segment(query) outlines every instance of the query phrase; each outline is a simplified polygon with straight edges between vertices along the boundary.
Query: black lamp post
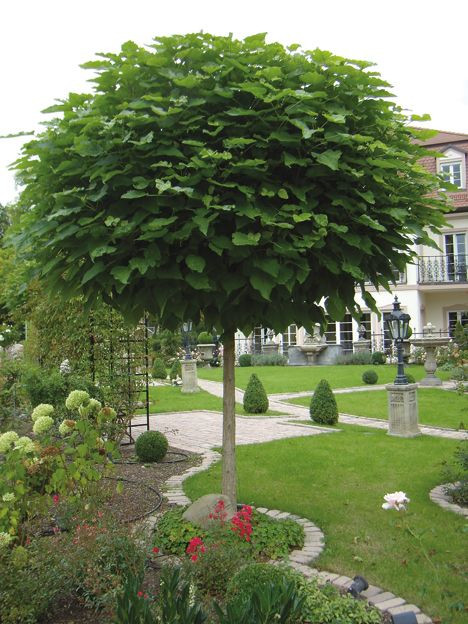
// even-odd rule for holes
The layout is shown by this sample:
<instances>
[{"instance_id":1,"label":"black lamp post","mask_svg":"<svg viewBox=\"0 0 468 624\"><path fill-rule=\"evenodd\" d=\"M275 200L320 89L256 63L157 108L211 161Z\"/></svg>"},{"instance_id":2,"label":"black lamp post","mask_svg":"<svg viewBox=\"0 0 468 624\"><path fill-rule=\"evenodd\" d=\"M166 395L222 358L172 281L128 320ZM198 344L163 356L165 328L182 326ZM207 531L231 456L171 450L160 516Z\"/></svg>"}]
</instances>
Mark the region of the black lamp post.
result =
<instances>
[{"instance_id":1,"label":"black lamp post","mask_svg":"<svg viewBox=\"0 0 468 624\"><path fill-rule=\"evenodd\" d=\"M183 323L182 328L184 341L185 353L185 360L191 360L192 358L189 342L189 333L191 332L192 328L192 320L191 322L190 320Z\"/></svg>"},{"instance_id":2,"label":"black lamp post","mask_svg":"<svg viewBox=\"0 0 468 624\"><path fill-rule=\"evenodd\" d=\"M410 315L401 311L399 302L396 295L393 304L393 309L386 322L388 330L397 347L397 360L398 366L397 371L397 375L394 382L395 385L404 385L409 383L404 372L403 349L403 341L408 337L409 327Z\"/></svg>"}]
</instances>

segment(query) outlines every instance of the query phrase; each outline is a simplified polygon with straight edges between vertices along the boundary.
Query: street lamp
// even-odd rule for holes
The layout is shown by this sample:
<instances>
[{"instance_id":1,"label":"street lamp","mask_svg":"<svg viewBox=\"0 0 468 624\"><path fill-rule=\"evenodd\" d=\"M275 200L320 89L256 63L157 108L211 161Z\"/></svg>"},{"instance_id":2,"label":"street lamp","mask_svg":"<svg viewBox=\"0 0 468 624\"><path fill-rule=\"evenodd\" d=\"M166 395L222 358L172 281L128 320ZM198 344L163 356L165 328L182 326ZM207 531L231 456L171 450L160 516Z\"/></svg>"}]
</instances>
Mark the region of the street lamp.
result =
<instances>
[{"instance_id":1,"label":"street lamp","mask_svg":"<svg viewBox=\"0 0 468 624\"><path fill-rule=\"evenodd\" d=\"M404 385L408 384L408 380L404 372L403 351L403 341L408 337L409 331L409 327L410 315L401 311L399 302L396 295L393 304L393 309L386 322L388 330L397 347L397 362L398 366L397 371L397 375L394 382L395 385Z\"/></svg>"},{"instance_id":2,"label":"street lamp","mask_svg":"<svg viewBox=\"0 0 468 624\"><path fill-rule=\"evenodd\" d=\"M192 357L189 344L189 333L191 332L192 328L192 321L188 320L190 321L187 321L182 324L182 328L184 340L185 354L185 360L190 360L193 358Z\"/></svg>"}]
</instances>

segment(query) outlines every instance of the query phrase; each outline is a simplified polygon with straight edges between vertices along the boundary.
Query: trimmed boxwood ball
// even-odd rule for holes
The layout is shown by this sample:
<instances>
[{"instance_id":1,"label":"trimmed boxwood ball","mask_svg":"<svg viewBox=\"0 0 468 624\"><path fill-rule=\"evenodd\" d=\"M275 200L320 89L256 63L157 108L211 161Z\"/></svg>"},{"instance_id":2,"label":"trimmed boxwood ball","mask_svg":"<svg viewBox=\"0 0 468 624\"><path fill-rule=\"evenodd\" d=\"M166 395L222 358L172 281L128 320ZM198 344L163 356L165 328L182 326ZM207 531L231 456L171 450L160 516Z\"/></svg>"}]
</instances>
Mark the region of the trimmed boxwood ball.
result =
<instances>
[{"instance_id":1,"label":"trimmed boxwood ball","mask_svg":"<svg viewBox=\"0 0 468 624\"><path fill-rule=\"evenodd\" d=\"M250 367L252 364L252 358L251 354L248 354L244 353L246 354L241 354L238 361L240 367Z\"/></svg>"},{"instance_id":2,"label":"trimmed boxwood ball","mask_svg":"<svg viewBox=\"0 0 468 624\"><path fill-rule=\"evenodd\" d=\"M362 379L364 383L372 385L376 383L378 379L378 375L377 374L374 370L370 369L363 372Z\"/></svg>"},{"instance_id":3,"label":"trimmed boxwood ball","mask_svg":"<svg viewBox=\"0 0 468 624\"><path fill-rule=\"evenodd\" d=\"M312 397L310 407L310 413L311 419L315 422L322 424L334 425L338 420L338 410L336 401L333 393L327 380L322 379L319 383Z\"/></svg>"},{"instance_id":4,"label":"trimmed boxwood ball","mask_svg":"<svg viewBox=\"0 0 468 624\"><path fill-rule=\"evenodd\" d=\"M255 373L250 377L244 396L243 403L244 409L247 413L254 414L258 414L267 412L269 406L269 402L264 388L261 382Z\"/></svg>"},{"instance_id":5,"label":"trimmed boxwood ball","mask_svg":"<svg viewBox=\"0 0 468 624\"><path fill-rule=\"evenodd\" d=\"M155 358L153 364L152 373L152 377L155 379L166 379L167 371L166 373L166 368L162 359L160 358Z\"/></svg>"},{"instance_id":6,"label":"trimmed boxwood ball","mask_svg":"<svg viewBox=\"0 0 468 624\"><path fill-rule=\"evenodd\" d=\"M135 451L138 458L141 462L150 463L161 461L167 453L168 445L168 441L165 435L157 431L146 431L137 438L135 445Z\"/></svg>"}]
</instances>

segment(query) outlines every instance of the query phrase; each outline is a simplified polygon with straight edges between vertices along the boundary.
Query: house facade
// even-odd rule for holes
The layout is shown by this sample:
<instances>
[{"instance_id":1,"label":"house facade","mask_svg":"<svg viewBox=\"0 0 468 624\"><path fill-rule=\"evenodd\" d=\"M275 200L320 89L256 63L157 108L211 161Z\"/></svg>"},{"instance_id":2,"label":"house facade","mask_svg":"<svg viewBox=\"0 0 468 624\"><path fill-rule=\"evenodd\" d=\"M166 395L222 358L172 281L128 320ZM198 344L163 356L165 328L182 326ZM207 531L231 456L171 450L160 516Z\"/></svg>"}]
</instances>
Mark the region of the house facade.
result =
<instances>
[{"instance_id":1,"label":"house facade","mask_svg":"<svg viewBox=\"0 0 468 624\"><path fill-rule=\"evenodd\" d=\"M411 315L410 325L414 334L422 333L424 326L429 322L444 335L452 335L456 322L468 325L468 135L441 131L437 135L422 143L435 154L425 157L421 162L430 172L442 175L459 189L448 193L452 211L446 214L447 225L439 235L432 235L440 250L420 245L415 248L416 257L414 263L407 265L405 273L395 273L396 283L391 293L368 286L375 299L381 317L369 310L358 294L356 298L364 312L359 323L348 314L341 322L330 322L323 340L329 345L339 345L342 352L355 351L355 344L359 339L359 329L371 343L372 350L387 350L390 346L390 339L385 328L385 321L393 306L393 296L397 295L401 304L401 309ZM248 338L238 333L238 351L262 352L264 345L273 341L279 344L280 351L286 353L289 346L303 344L308 338L304 329L292 325L282 335L272 336L267 329L258 326Z\"/></svg>"}]
</instances>

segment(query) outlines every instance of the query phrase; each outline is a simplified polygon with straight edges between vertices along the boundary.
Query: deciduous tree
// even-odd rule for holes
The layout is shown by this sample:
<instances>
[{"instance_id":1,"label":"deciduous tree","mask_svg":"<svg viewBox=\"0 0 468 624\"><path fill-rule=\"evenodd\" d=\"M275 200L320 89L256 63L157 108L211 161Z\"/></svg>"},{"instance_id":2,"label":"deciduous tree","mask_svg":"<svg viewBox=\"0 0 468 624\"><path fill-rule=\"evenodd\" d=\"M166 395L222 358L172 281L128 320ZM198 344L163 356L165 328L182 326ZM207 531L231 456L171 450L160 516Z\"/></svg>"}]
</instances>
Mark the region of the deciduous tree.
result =
<instances>
[{"instance_id":1,"label":"deciduous tree","mask_svg":"<svg viewBox=\"0 0 468 624\"><path fill-rule=\"evenodd\" d=\"M412 256L412 243L431 244L424 228L442 225L441 201L434 196L438 182L417 163L426 150L412 141L415 134L399 108L389 98L388 86L367 62L345 59L320 50L306 51L295 45L266 44L263 33L240 40L201 33L158 38L147 49L127 41L119 53L105 53L83 66L95 71L92 94L71 94L45 112L59 113L36 138L25 144L16 168L24 188L20 201L28 210L18 241L36 257L48 286L66 297L80 293L90 302L100 296L135 320L147 310L157 315L163 327L176 328L183 320L200 318L223 331L225 370L224 492L235 500L233 335L236 327L248 332L259 322L280 332L290 323L308 326L325 318L319 303L324 297L326 310L334 318L356 311L355 286L359 285L369 306L374 303L364 286L388 287L395 267L402 270Z\"/></svg>"}]
</instances>

